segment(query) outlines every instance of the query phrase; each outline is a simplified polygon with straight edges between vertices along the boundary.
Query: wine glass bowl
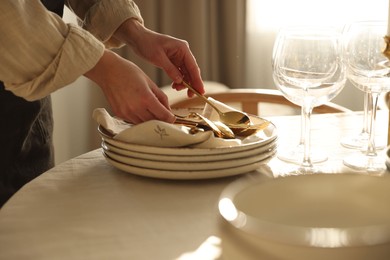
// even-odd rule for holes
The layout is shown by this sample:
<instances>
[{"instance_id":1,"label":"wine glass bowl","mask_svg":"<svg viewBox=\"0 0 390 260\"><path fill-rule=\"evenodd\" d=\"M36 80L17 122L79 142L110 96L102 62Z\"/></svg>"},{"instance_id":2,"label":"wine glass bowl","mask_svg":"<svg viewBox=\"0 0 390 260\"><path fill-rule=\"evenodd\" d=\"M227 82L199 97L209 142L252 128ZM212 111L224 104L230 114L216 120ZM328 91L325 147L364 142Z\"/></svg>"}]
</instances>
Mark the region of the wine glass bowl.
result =
<instances>
[{"instance_id":1,"label":"wine glass bowl","mask_svg":"<svg viewBox=\"0 0 390 260\"><path fill-rule=\"evenodd\" d=\"M287 28L280 31L274 46L273 59L273 78L278 88L288 100L302 107L303 135L304 152L303 159L299 167L296 171L297 174L313 173L317 170L313 167L310 155L310 117L314 107L322 105L337 96L345 85L346 77L346 72L343 60L341 40L341 34L335 30L328 28L316 28L301 27L297 28Z\"/></svg>"},{"instance_id":2,"label":"wine glass bowl","mask_svg":"<svg viewBox=\"0 0 390 260\"><path fill-rule=\"evenodd\" d=\"M298 105L310 105L312 108L321 105L338 95L345 83L345 68L341 59L341 47L339 42L340 34L328 30L322 31L317 29L312 31L308 29L302 28L283 31L280 32L276 45L282 45L281 41L287 42L274 52L274 79L277 86L286 98Z\"/></svg>"}]
</instances>

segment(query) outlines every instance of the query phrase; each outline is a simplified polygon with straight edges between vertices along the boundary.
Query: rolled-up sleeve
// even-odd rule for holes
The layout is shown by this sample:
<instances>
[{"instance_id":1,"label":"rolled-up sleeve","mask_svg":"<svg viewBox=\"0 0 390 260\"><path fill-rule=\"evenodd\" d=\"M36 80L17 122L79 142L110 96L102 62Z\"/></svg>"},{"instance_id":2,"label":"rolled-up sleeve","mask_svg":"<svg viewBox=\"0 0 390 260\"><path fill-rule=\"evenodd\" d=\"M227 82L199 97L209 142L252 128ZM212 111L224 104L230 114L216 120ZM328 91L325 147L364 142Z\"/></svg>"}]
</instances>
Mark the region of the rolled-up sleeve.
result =
<instances>
[{"instance_id":1,"label":"rolled-up sleeve","mask_svg":"<svg viewBox=\"0 0 390 260\"><path fill-rule=\"evenodd\" d=\"M105 44L105 46L109 48L120 47L125 44L112 37L114 33L121 24L126 20L131 18L136 19L141 23L144 23L139 9L135 3L131 0L67 0L67 5L78 17L81 26L93 34L97 38Z\"/></svg>"},{"instance_id":2,"label":"rolled-up sleeve","mask_svg":"<svg viewBox=\"0 0 390 260\"><path fill-rule=\"evenodd\" d=\"M39 0L24 1L20 0L1 0L0 5L0 57L1 61L0 72L0 81L4 82L6 89L28 100L36 100L48 95L58 89L69 84L88 71L96 64L103 54L105 48L103 44L90 33L74 25L64 23L60 17L46 10Z\"/></svg>"}]
</instances>

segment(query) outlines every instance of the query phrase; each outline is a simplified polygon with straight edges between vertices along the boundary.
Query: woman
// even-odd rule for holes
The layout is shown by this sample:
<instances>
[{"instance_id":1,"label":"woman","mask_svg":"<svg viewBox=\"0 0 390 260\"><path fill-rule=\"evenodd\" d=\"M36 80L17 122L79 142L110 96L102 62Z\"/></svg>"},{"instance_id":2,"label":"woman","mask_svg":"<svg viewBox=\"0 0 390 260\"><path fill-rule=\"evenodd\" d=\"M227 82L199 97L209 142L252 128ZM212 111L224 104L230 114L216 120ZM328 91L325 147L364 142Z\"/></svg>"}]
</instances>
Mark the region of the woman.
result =
<instances>
[{"instance_id":1,"label":"woman","mask_svg":"<svg viewBox=\"0 0 390 260\"><path fill-rule=\"evenodd\" d=\"M130 0L69 0L65 3L80 19L83 28L64 23L61 18L65 0L31 0L27 1L17 0L1 0L0 5L0 55L1 61L0 74L0 117L3 123L0 132L0 206L21 187L26 183L53 166L52 121L50 93L72 82L82 75L97 83L101 88L115 115L133 123L138 123L152 119L157 119L172 123L176 119L170 110L167 97L145 73L133 63L120 57L108 49L128 45L140 56L164 70L173 81L173 87L178 90L186 88L181 84L183 78L191 83L199 92L204 93L204 88L197 63L185 41L151 31L143 26L143 20L136 4ZM189 97L194 94L188 92Z\"/></svg>"}]
</instances>

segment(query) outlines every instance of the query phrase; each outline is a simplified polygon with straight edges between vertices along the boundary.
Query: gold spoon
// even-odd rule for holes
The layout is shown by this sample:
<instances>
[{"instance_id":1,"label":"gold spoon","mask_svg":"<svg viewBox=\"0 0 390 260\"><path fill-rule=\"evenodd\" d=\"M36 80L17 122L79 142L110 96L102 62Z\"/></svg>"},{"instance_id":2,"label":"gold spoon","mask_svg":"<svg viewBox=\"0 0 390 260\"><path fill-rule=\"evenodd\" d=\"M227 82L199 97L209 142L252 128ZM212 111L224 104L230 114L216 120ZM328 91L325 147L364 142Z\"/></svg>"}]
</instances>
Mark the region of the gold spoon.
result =
<instances>
[{"instance_id":1,"label":"gold spoon","mask_svg":"<svg viewBox=\"0 0 390 260\"><path fill-rule=\"evenodd\" d=\"M250 125L250 126L243 128L235 128L231 127L232 132L233 131L235 135L244 137L252 135L260 131L265 129L270 123L270 122L265 120L265 121L259 124Z\"/></svg>"},{"instance_id":2,"label":"gold spoon","mask_svg":"<svg viewBox=\"0 0 390 260\"><path fill-rule=\"evenodd\" d=\"M210 120L206 118L201 115L196 113L196 115L204 121L212 130L216 136L222 138L224 137L224 133Z\"/></svg>"},{"instance_id":3,"label":"gold spoon","mask_svg":"<svg viewBox=\"0 0 390 260\"><path fill-rule=\"evenodd\" d=\"M214 132L216 136L226 139L233 139L235 138L235 134L233 132L229 127L222 123L218 121L212 121L198 113L192 112L190 114L186 116L182 116L176 115L176 121L175 123L188 125L193 126L205 126L210 129Z\"/></svg>"},{"instance_id":4,"label":"gold spoon","mask_svg":"<svg viewBox=\"0 0 390 260\"><path fill-rule=\"evenodd\" d=\"M211 102L204 96L202 95L191 86L183 80L183 84L194 93L199 97L201 98L207 103L219 114L220 120L223 123L229 126L230 125L244 125L249 126L251 123L250 118L245 113L237 111L233 111L223 112Z\"/></svg>"},{"instance_id":5,"label":"gold spoon","mask_svg":"<svg viewBox=\"0 0 390 260\"><path fill-rule=\"evenodd\" d=\"M263 122L256 124L251 124L250 126L236 125L232 125L229 127L221 122L219 121L211 121L222 133L222 137L226 139L233 139L237 136L246 137L254 134L260 131L265 129L271 123L267 120L263 119ZM211 129L211 127L202 119L200 114L193 112L185 116L176 115L176 122L174 123L183 124L192 127L200 126L205 126Z\"/></svg>"},{"instance_id":6,"label":"gold spoon","mask_svg":"<svg viewBox=\"0 0 390 260\"><path fill-rule=\"evenodd\" d=\"M223 123L219 121L213 121L214 125L223 133L223 138L226 139L235 139L235 135L231 129L226 125Z\"/></svg>"}]
</instances>

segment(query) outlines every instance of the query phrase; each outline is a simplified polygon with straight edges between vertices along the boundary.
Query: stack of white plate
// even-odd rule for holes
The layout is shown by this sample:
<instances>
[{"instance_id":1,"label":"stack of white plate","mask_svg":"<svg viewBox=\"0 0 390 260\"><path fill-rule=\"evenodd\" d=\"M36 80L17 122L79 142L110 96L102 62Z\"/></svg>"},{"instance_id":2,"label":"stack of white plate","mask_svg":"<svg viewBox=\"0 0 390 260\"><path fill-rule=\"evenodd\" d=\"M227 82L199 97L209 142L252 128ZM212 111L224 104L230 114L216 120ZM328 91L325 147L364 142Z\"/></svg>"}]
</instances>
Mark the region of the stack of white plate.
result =
<instances>
[{"instance_id":1,"label":"stack of white plate","mask_svg":"<svg viewBox=\"0 0 390 260\"><path fill-rule=\"evenodd\" d=\"M110 164L117 168L129 173L145 176L168 179L202 179L236 175L253 171L269 161L276 154L276 142L277 136L275 127L272 123L261 133L264 137L260 139L258 138L252 142L250 140L239 146L226 147L206 148L177 147L173 148L148 146L128 143L115 139L100 126L98 129L103 141L102 142L103 153Z\"/></svg>"}]
</instances>

